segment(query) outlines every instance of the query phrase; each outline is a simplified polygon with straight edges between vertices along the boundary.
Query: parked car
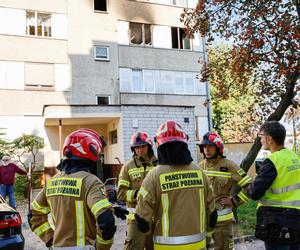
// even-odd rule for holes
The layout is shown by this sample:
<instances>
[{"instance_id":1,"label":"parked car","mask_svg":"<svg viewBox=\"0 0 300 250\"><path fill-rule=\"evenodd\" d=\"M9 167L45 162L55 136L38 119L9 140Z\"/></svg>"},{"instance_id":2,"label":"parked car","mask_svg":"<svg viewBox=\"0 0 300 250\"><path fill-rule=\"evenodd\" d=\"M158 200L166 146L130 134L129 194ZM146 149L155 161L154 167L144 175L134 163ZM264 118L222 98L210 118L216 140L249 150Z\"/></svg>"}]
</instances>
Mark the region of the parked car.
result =
<instances>
[{"instance_id":1,"label":"parked car","mask_svg":"<svg viewBox=\"0 0 300 250\"><path fill-rule=\"evenodd\" d=\"M0 249L3 250L22 250L24 249L25 241L21 230L22 222L20 214L17 211L10 207L3 197L0 194Z\"/></svg>"}]
</instances>

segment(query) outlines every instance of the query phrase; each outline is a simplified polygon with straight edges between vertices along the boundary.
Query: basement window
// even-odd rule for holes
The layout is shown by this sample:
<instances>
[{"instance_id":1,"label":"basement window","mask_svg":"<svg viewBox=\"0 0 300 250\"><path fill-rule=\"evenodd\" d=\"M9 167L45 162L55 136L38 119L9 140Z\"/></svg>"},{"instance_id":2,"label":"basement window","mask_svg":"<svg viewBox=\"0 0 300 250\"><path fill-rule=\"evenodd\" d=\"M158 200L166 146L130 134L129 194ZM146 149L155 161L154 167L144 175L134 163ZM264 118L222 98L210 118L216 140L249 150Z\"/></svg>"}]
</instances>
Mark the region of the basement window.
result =
<instances>
[{"instance_id":1,"label":"basement window","mask_svg":"<svg viewBox=\"0 0 300 250\"><path fill-rule=\"evenodd\" d=\"M94 0L94 10L96 11L107 12L107 0Z\"/></svg>"},{"instance_id":2,"label":"basement window","mask_svg":"<svg viewBox=\"0 0 300 250\"><path fill-rule=\"evenodd\" d=\"M111 103L110 99L111 100L110 96L96 96L97 100L97 105L107 105L111 104Z\"/></svg>"}]
</instances>

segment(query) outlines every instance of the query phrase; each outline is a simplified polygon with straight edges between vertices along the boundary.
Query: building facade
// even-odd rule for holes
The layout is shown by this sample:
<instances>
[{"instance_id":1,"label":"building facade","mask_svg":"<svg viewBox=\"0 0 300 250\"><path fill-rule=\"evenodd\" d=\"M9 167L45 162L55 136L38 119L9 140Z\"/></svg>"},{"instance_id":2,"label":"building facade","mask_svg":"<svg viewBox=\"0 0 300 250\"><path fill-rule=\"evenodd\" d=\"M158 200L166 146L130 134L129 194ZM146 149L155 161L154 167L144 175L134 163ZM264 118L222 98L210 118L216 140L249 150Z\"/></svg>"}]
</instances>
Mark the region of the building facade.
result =
<instances>
[{"instance_id":1,"label":"building facade","mask_svg":"<svg viewBox=\"0 0 300 250\"><path fill-rule=\"evenodd\" d=\"M62 144L66 135L77 128L84 127L94 129L103 135L108 143L104 153L104 163L108 165L123 163L131 157L129 142L131 135L138 130L146 131L153 137L160 123L168 119L175 119L188 131L190 139L190 148L196 161L196 153L195 140L209 129L209 85L199 82L200 60L206 60L203 40L198 33L193 40L185 37L183 26L179 19L184 7L195 7L196 0L88 0L46 0L42 1L28 0L0 0L0 127L5 129L7 139L14 139L23 133L39 135L45 139L45 147L42 160L45 167L55 167L60 161Z\"/></svg>"}]
</instances>

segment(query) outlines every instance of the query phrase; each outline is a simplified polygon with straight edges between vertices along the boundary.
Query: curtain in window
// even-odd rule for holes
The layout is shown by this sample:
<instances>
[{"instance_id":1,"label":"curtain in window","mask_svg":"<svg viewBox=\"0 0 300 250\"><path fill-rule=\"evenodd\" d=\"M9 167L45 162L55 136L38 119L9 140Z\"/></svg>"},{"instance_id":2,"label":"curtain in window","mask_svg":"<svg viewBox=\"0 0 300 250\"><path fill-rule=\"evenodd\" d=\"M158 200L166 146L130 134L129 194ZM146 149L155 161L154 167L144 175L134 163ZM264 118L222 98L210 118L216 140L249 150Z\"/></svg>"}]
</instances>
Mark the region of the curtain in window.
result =
<instances>
[{"instance_id":1,"label":"curtain in window","mask_svg":"<svg viewBox=\"0 0 300 250\"><path fill-rule=\"evenodd\" d=\"M26 26L27 26L26 30L26 34L29 35L35 35L35 27L36 25L35 12L27 12L26 15L26 22L27 22Z\"/></svg>"}]
</instances>

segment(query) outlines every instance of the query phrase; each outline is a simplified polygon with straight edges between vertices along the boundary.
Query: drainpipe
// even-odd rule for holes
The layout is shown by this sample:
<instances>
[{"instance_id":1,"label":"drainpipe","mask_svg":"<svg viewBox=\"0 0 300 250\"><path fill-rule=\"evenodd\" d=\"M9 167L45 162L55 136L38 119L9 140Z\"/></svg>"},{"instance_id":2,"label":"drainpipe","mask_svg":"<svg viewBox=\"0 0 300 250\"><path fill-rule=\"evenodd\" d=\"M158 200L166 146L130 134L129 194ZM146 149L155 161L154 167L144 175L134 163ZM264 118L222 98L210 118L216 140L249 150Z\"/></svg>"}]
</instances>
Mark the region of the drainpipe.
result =
<instances>
[{"instance_id":1,"label":"drainpipe","mask_svg":"<svg viewBox=\"0 0 300 250\"><path fill-rule=\"evenodd\" d=\"M206 82L206 83L207 103L206 101L207 105L208 123L208 130L211 131L212 129L212 116L211 105L210 88L210 84L208 79ZM202 37L203 53L203 58L204 66L207 66L208 64L208 60L205 42L205 37Z\"/></svg>"},{"instance_id":2,"label":"drainpipe","mask_svg":"<svg viewBox=\"0 0 300 250\"><path fill-rule=\"evenodd\" d=\"M60 118L59 120L59 145L60 159L62 159L62 122Z\"/></svg>"}]
</instances>

